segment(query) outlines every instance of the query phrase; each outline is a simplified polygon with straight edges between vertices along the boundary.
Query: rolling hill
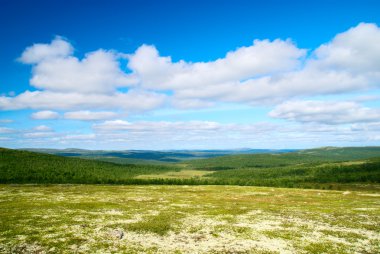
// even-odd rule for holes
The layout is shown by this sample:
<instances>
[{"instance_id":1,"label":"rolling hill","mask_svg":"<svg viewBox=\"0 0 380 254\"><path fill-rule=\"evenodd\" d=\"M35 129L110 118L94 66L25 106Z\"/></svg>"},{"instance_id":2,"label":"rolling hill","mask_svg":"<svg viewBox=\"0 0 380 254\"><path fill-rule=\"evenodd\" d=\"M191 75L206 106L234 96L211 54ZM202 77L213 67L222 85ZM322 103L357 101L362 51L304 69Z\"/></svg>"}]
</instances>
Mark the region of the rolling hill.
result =
<instances>
[{"instance_id":1,"label":"rolling hill","mask_svg":"<svg viewBox=\"0 0 380 254\"><path fill-rule=\"evenodd\" d=\"M341 148L337 147L321 147L323 148L310 149L284 153L249 154L231 155L205 159L193 160L189 160L185 162L191 168L203 170L225 170L241 168L260 168L281 167L295 165L308 165L332 162L339 162L357 160L363 160L376 157L380 157L380 147L345 147Z\"/></svg>"},{"instance_id":2,"label":"rolling hill","mask_svg":"<svg viewBox=\"0 0 380 254\"><path fill-rule=\"evenodd\" d=\"M3 183L125 183L135 176L143 174L160 173L178 170L172 166L152 165L123 165L112 163L93 160L89 160L78 158L71 158L47 154L0 148L0 182Z\"/></svg>"},{"instance_id":3,"label":"rolling hill","mask_svg":"<svg viewBox=\"0 0 380 254\"><path fill-rule=\"evenodd\" d=\"M380 182L380 148L376 147L348 148L333 148L329 147L277 154L254 154L232 155L203 159L182 161L181 163L164 165L120 164L87 159L60 156L43 153L6 149L0 149L0 183L77 183L88 184L92 183L119 184L165 184L240 185L245 185L285 187L343 189L357 188L358 184L364 186L377 186Z\"/></svg>"}]
</instances>

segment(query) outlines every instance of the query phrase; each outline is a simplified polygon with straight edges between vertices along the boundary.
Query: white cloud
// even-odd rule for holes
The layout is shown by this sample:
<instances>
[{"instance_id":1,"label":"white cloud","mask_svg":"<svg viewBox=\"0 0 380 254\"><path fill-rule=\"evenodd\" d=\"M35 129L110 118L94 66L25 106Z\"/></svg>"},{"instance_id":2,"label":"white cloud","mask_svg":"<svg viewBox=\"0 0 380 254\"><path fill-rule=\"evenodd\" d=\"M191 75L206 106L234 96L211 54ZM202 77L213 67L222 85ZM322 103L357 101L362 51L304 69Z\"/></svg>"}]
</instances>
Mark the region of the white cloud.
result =
<instances>
[{"instance_id":1,"label":"white cloud","mask_svg":"<svg viewBox=\"0 0 380 254\"><path fill-rule=\"evenodd\" d=\"M172 132L180 130L185 131L191 130L192 131L214 131L220 129L221 125L215 122L205 121L176 122L170 122L164 121L154 122L140 121L142 122L131 123L127 121L121 120L113 120L111 121L106 121L103 123L94 125L94 129L98 131L124 131L155 132Z\"/></svg>"},{"instance_id":2,"label":"white cloud","mask_svg":"<svg viewBox=\"0 0 380 254\"><path fill-rule=\"evenodd\" d=\"M279 105L269 113L269 116L289 120L303 122L313 122L327 124L343 124L365 122L377 122L380 118L380 109L374 109L362 106L355 102L340 102L318 101L290 101Z\"/></svg>"},{"instance_id":3,"label":"white cloud","mask_svg":"<svg viewBox=\"0 0 380 254\"><path fill-rule=\"evenodd\" d=\"M19 59L22 62L28 64L35 64L49 59L56 58L63 58L67 57L72 54L74 50L71 44L62 37L57 36L50 44L42 44L38 43L26 48Z\"/></svg>"},{"instance_id":4,"label":"white cloud","mask_svg":"<svg viewBox=\"0 0 380 254\"><path fill-rule=\"evenodd\" d=\"M45 125L40 125L35 127L34 126L33 130L39 132L48 132L52 131L52 128L49 127Z\"/></svg>"},{"instance_id":5,"label":"white cloud","mask_svg":"<svg viewBox=\"0 0 380 254\"><path fill-rule=\"evenodd\" d=\"M66 119L79 120L89 121L100 120L108 119L117 117L119 115L118 114L114 112L104 111L95 112L89 111L76 111L72 112L67 112L64 114L64 118Z\"/></svg>"},{"instance_id":6,"label":"white cloud","mask_svg":"<svg viewBox=\"0 0 380 254\"><path fill-rule=\"evenodd\" d=\"M127 74L120 69L117 54L111 51L107 51L100 49L94 52L87 53L83 59L79 59L73 56L73 49L70 43L57 36L50 44L36 44L26 49L21 56L20 61L29 64L33 64L33 73L30 84L37 88L51 91L60 92L100 93L113 93L117 87L122 87L129 86L136 83L136 78Z\"/></svg>"},{"instance_id":7,"label":"white cloud","mask_svg":"<svg viewBox=\"0 0 380 254\"><path fill-rule=\"evenodd\" d=\"M16 130L11 128L4 127L0 127L0 134L5 134L12 133L16 132Z\"/></svg>"},{"instance_id":8,"label":"white cloud","mask_svg":"<svg viewBox=\"0 0 380 254\"><path fill-rule=\"evenodd\" d=\"M248 124L225 123L205 121L142 121L130 122L122 120L113 120L91 125L94 131L79 132L75 130L61 132L47 131L37 131L33 129L25 130L14 130L14 134L8 134L4 140L0 137L4 145L10 145L18 147L55 147L59 148L70 147L75 147L99 149L217 149L250 147L257 148L299 148L332 145L375 145L377 141L376 137L379 131L380 122L363 123L351 125L328 125L320 123L275 123L263 122ZM14 138L18 136L23 138Z\"/></svg>"},{"instance_id":9,"label":"white cloud","mask_svg":"<svg viewBox=\"0 0 380 254\"><path fill-rule=\"evenodd\" d=\"M177 97L176 97L172 99L171 104L173 106L176 108L183 109L198 109L211 107L215 105L215 103L210 101L195 98L187 99L181 99Z\"/></svg>"},{"instance_id":10,"label":"white cloud","mask_svg":"<svg viewBox=\"0 0 380 254\"><path fill-rule=\"evenodd\" d=\"M337 35L330 43L322 45L314 52L318 62L313 63L319 67L330 70L347 71L358 74L374 72L379 74L380 66L380 31L376 24L360 23L359 25L343 33Z\"/></svg>"},{"instance_id":11,"label":"white cloud","mask_svg":"<svg viewBox=\"0 0 380 254\"><path fill-rule=\"evenodd\" d=\"M129 59L128 67L136 73L140 77L143 87L159 90L173 89L200 88L204 86L216 86L223 83L240 81L246 79L291 70L300 66L300 59L305 55L305 50L299 49L289 40L284 41L278 39L271 42L267 40L255 40L251 46L238 48L234 51L228 52L225 57L209 62L202 62L192 63L181 61L173 63L170 57L161 57L154 46L143 45L133 54L128 57Z\"/></svg>"},{"instance_id":12,"label":"white cloud","mask_svg":"<svg viewBox=\"0 0 380 254\"><path fill-rule=\"evenodd\" d=\"M104 144L114 144L120 147L120 144L137 149L167 149L174 148L178 149L185 148L218 148L220 149L228 147L247 147L249 143L259 143L259 141L268 136L266 133L272 133L278 127L270 123L261 123L241 125L239 124L226 124L210 121L144 121L130 122L122 120L114 120L92 125L98 139Z\"/></svg>"},{"instance_id":13,"label":"white cloud","mask_svg":"<svg viewBox=\"0 0 380 254\"><path fill-rule=\"evenodd\" d=\"M164 103L166 96L162 94L151 92L136 90L130 90L129 92L125 93L118 92L111 95L107 94L93 94L71 93L62 93L46 91L27 91L15 97L0 97L0 109L5 110L14 110L27 108L34 109L58 109L62 110L103 109L120 109L132 112L139 112L149 110L151 110L160 106Z\"/></svg>"},{"instance_id":14,"label":"white cloud","mask_svg":"<svg viewBox=\"0 0 380 254\"><path fill-rule=\"evenodd\" d=\"M380 83L380 29L374 24L367 24L363 23L338 35L331 41L317 48L309 57L305 57L305 50L297 48L291 41L276 40L271 42L266 40L262 41L254 41L253 45L229 52L225 57L211 62L201 62L191 63L183 61L173 62L171 58L160 56L156 48L152 46L143 45L133 54L129 56L129 67L139 76L142 86L156 90L172 90L174 93L172 105L182 108L192 108L207 107L217 102L233 102L253 104L270 103L277 103L289 98L331 94L337 94L364 90L378 87Z\"/></svg>"},{"instance_id":15,"label":"white cloud","mask_svg":"<svg viewBox=\"0 0 380 254\"><path fill-rule=\"evenodd\" d=\"M51 128L51 127L44 125L40 125L31 129L23 130L19 130L19 131L25 139L29 139L38 140L42 141L43 139L47 139L59 136L60 135Z\"/></svg>"},{"instance_id":16,"label":"white cloud","mask_svg":"<svg viewBox=\"0 0 380 254\"><path fill-rule=\"evenodd\" d=\"M24 139L25 138L32 139L40 139L51 138L57 136L57 133L53 132L48 132L39 131L35 132L28 132L23 134Z\"/></svg>"},{"instance_id":17,"label":"white cloud","mask_svg":"<svg viewBox=\"0 0 380 254\"><path fill-rule=\"evenodd\" d=\"M61 138L62 141L87 141L92 140L96 138L96 135L92 133L90 134L72 134L66 135Z\"/></svg>"},{"instance_id":18,"label":"white cloud","mask_svg":"<svg viewBox=\"0 0 380 254\"><path fill-rule=\"evenodd\" d=\"M129 74L120 69L119 56L122 55L112 51L99 50L85 54L84 59L79 59L73 56L73 48L70 43L60 37L56 37L50 44L36 44L26 49L23 53L19 60L24 63L33 64L32 77L29 84L41 90L33 91L27 91L15 96L0 96L0 110L15 110L27 108L32 109L45 110L45 111L34 113L31 118L38 119L49 119L58 118L58 114L51 110L90 110L115 109L130 112L139 112L153 109L162 105L167 97L163 94L157 93L153 91L148 91L137 87L133 88L129 87L135 85L137 81L135 74ZM128 87L128 92L123 92L117 89L123 87Z\"/></svg>"},{"instance_id":19,"label":"white cloud","mask_svg":"<svg viewBox=\"0 0 380 254\"><path fill-rule=\"evenodd\" d=\"M380 29L377 25L363 23L335 36L332 40L309 52L297 47L291 40L255 40L253 44L230 51L221 58L207 62L174 61L168 56L161 56L154 46L143 45L130 55L101 49L92 52L83 52L84 58L75 57L72 45L65 39L57 37L49 44L35 44L25 50L19 59L23 63L32 65L32 75L30 83L34 88L17 95L9 94L0 96L0 110L13 110L28 109L41 110L30 115L34 119L73 119L93 121L100 120L110 120L92 125L94 134L69 133L57 133L50 130L29 130L22 132L26 138L53 142L78 142L88 140L101 143L109 142L111 148L114 141L131 146L150 148L170 148L183 146L235 147L282 143L288 146L290 139L316 145L318 140L329 140L333 143L347 140L354 142L368 140L379 131L380 110L362 106L363 102L376 101L380 86ZM207 121L171 122L165 121L151 122L145 121L131 122L115 119L130 113L140 113L166 106L183 109L230 105L229 103L250 105L279 104L270 112L270 116L291 121L281 125L265 123L245 124L225 124ZM313 96L344 94L349 93L350 101L319 101ZM0 132L15 136L19 134L16 130L0 127ZM128 60L127 68L121 67L121 56ZM358 92L366 91L367 96L361 97ZM234 115L227 115L234 121Z\"/></svg>"},{"instance_id":20,"label":"white cloud","mask_svg":"<svg viewBox=\"0 0 380 254\"><path fill-rule=\"evenodd\" d=\"M14 121L11 119L0 119L0 123L11 123Z\"/></svg>"},{"instance_id":21,"label":"white cloud","mask_svg":"<svg viewBox=\"0 0 380 254\"><path fill-rule=\"evenodd\" d=\"M298 48L291 40L255 40L252 45L241 47L229 52L222 58L207 62L187 62L183 60L174 63L170 56L162 57L154 46L142 45L132 54L124 54L100 49L86 54L81 60L73 55L73 48L70 43L60 37L56 37L50 44L36 44L26 49L19 60L33 65L32 85L43 90L31 92L27 91L16 96L0 96L0 109L16 109L27 108L51 110L55 109L72 110L99 110L110 109L138 111L151 110L164 105L165 100L169 99L172 106L183 109L210 107L224 102L243 103L251 105L266 103L278 103L286 99L331 94L339 94L378 87L380 83L380 30L377 25L362 23L338 35L330 41L320 46L307 57L306 50ZM121 70L119 61L121 56L127 58L129 71ZM126 93L118 89L126 86L130 91ZM141 103L134 99L135 95L141 99ZM165 97L162 93L172 94Z\"/></svg>"},{"instance_id":22,"label":"white cloud","mask_svg":"<svg viewBox=\"0 0 380 254\"><path fill-rule=\"evenodd\" d=\"M369 131L371 132L380 133L380 119L378 122L368 123L358 123L351 125L351 130L357 132Z\"/></svg>"},{"instance_id":23,"label":"white cloud","mask_svg":"<svg viewBox=\"0 0 380 254\"><path fill-rule=\"evenodd\" d=\"M40 111L33 113L32 112L31 118L34 119L42 120L45 119L58 119L60 114L54 111L46 110L44 111ZM1 102L1 98L0 100Z\"/></svg>"},{"instance_id":24,"label":"white cloud","mask_svg":"<svg viewBox=\"0 0 380 254\"><path fill-rule=\"evenodd\" d=\"M349 126L345 125L327 125L323 123L277 123L261 122L250 124L238 124L234 123L228 124L216 122L204 121L144 121L130 122L122 120L114 120L92 125L93 129L99 142L104 146L108 145L122 149L125 147L132 147L136 149L201 149L216 148L220 149L233 147L286 148L312 147L330 145L351 145L357 142L373 142L371 138L374 134L374 131L361 130L355 131Z\"/></svg>"}]
</instances>

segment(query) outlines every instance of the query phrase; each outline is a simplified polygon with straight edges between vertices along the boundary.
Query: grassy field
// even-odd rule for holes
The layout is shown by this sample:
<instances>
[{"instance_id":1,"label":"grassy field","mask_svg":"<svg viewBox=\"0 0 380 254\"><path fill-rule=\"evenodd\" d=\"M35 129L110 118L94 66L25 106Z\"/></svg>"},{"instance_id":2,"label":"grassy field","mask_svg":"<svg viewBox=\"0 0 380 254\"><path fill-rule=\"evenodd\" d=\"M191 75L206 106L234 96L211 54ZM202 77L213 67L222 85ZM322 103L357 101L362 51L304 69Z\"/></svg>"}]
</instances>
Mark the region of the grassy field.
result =
<instances>
[{"instance_id":1,"label":"grassy field","mask_svg":"<svg viewBox=\"0 0 380 254\"><path fill-rule=\"evenodd\" d=\"M205 171L197 170L181 169L183 170L175 171L171 171L159 174L140 175L134 178L141 179L155 179L159 178L164 179L189 179L193 178L197 179L204 178L206 175L214 173L214 171Z\"/></svg>"},{"instance_id":2,"label":"grassy field","mask_svg":"<svg viewBox=\"0 0 380 254\"><path fill-rule=\"evenodd\" d=\"M380 253L380 192L335 191L271 188L266 187L214 186L115 186L93 185L0 185L0 253L335 253Z\"/></svg>"}]
</instances>

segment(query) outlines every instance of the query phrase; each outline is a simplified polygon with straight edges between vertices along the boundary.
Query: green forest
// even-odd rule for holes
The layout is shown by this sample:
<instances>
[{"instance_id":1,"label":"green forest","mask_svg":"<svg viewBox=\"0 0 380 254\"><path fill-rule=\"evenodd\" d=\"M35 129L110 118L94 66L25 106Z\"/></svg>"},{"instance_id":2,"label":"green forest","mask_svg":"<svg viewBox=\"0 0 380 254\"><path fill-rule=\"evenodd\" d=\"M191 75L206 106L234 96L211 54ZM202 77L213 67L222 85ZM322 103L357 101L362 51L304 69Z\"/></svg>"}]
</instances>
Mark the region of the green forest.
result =
<instances>
[{"instance_id":1,"label":"green forest","mask_svg":"<svg viewBox=\"0 0 380 254\"><path fill-rule=\"evenodd\" d=\"M11 183L52 184L56 183L67 184L162 184L185 185L239 185L285 187L334 189L351 188L353 184L375 185L380 183L380 149L376 147L362 148L323 148L276 154L254 154L232 155L201 159L183 161L179 163L143 164L128 164L99 161L98 158L94 159L73 158L41 153L0 148L0 183ZM208 171L206 175L187 178L166 178L161 175L167 172L186 170ZM135 177L154 174L158 177L146 179Z\"/></svg>"}]
</instances>

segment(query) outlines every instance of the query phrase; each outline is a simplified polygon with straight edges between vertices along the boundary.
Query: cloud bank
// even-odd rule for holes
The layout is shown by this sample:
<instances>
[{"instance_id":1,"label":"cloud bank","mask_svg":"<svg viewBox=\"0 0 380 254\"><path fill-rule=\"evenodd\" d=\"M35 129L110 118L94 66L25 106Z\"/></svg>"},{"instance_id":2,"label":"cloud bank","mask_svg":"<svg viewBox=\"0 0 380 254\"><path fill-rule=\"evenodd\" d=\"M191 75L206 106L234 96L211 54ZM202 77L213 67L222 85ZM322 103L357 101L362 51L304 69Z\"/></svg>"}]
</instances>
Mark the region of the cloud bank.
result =
<instances>
[{"instance_id":1,"label":"cloud bank","mask_svg":"<svg viewBox=\"0 0 380 254\"><path fill-rule=\"evenodd\" d=\"M86 54L82 59L75 57L73 46L62 37L57 37L49 44L35 44L27 48L19 58L20 62L32 65L32 76L29 83L38 91L28 91L13 97L0 96L0 109L18 109L27 108L52 110L63 109L106 109L115 108L127 111L149 111L163 106L165 101L170 102L172 107L183 108L202 108L225 102L242 103L253 105L265 103L276 104L285 100L320 95L337 94L378 88L380 83L380 28L374 24L361 23L345 32L338 34L330 41L310 52L299 48L290 40L254 40L252 45L238 48L227 53L224 57L208 62L189 62L183 61L173 62L170 56L161 56L153 45L142 45L133 54L117 53L116 51L100 49ZM128 61L126 70L120 67L119 57L126 57ZM133 101L137 96L141 102ZM128 90L121 92L121 88Z\"/></svg>"},{"instance_id":2,"label":"cloud bank","mask_svg":"<svg viewBox=\"0 0 380 254\"><path fill-rule=\"evenodd\" d=\"M362 106L355 102L340 102L318 101L290 101L279 105L268 114L272 117L295 121L328 124L343 124L367 122L376 122L380 121L380 109L374 109Z\"/></svg>"},{"instance_id":3,"label":"cloud bank","mask_svg":"<svg viewBox=\"0 0 380 254\"><path fill-rule=\"evenodd\" d=\"M162 56L154 45L142 45L133 52L99 49L92 52L81 52L82 58L75 55L76 51L68 39L57 36L49 43L34 44L26 48L18 59L20 63L31 66L30 88L18 95L0 95L0 110L33 110L30 117L36 121L51 120L64 121L68 120L93 121L90 133L70 133L60 134L42 127L25 131L23 137L31 139L58 140L65 142L88 139L92 141L111 140L123 142L145 142L153 136L157 136L156 144L162 140L176 142L214 140L224 137L232 141L250 139L260 142L266 139L249 133L266 133L266 129L288 138L318 139L320 132L332 139L356 140L352 135L379 137L376 133L380 124L380 109L367 102L377 102L380 86L380 29L376 24L360 23L312 50L300 48L290 39L254 40L250 45L239 47L226 53L223 57L208 62L174 61L171 56ZM159 109L180 110L201 109L235 104L253 107L265 106L269 117L266 122L282 120L287 124L277 125L253 123L249 124L224 124L212 121L126 121L127 116L139 116ZM18 132L9 127L0 127L0 133L11 135ZM357 100L344 98L356 96ZM298 131L303 133L303 137L297 135ZM229 116L232 123L235 116ZM376 94L368 96L371 91Z\"/></svg>"}]
</instances>

